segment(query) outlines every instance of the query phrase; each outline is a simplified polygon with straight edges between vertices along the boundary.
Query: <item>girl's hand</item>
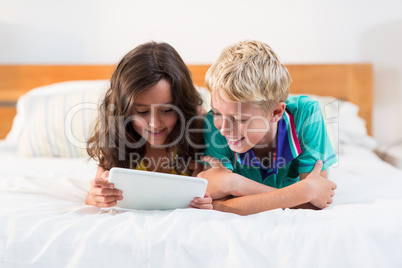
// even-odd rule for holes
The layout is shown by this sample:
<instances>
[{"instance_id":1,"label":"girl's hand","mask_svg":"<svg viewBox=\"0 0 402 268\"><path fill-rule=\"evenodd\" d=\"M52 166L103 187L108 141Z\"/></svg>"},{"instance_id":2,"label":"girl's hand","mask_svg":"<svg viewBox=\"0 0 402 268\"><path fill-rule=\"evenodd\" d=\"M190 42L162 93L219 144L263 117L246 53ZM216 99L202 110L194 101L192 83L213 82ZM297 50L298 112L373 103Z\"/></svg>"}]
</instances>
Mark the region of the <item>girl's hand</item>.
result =
<instances>
[{"instance_id":1,"label":"girl's hand","mask_svg":"<svg viewBox=\"0 0 402 268\"><path fill-rule=\"evenodd\" d=\"M97 207L112 207L117 205L117 200L123 200L122 191L118 189L114 189L114 185L108 182L109 171L105 171L100 178L94 178L91 182L91 187L88 193L86 203L89 205L93 205Z\"/></svg>"},{"instance_id":2,"label":"girl's hand","mask_svg":"<svg viewBox=\"0 0 402 268\"><path fill-rule=\"evenodd\" d=\"M323 164L321 160L316 162L316 163L312 172L308 175L304 181L307 183L307 193L309 197L311 203L315 206L322 209L329 206L333 201L333 197L335 194L334 190L337 188L337 185L333 182L324 177L321 177L320 174Z\"/></svg>"},{"instance_id":3,"label":"girl's hand","mask_svg":"<svg viewBox=\"0 0 402 268\"><path fill-rule=\"evenodd\" d=\"M207 209L213 209L212 200L208 192L206 192L204 198L195 198L193 199L188 207L189 208Z\"/></svg>"}]
</instances>

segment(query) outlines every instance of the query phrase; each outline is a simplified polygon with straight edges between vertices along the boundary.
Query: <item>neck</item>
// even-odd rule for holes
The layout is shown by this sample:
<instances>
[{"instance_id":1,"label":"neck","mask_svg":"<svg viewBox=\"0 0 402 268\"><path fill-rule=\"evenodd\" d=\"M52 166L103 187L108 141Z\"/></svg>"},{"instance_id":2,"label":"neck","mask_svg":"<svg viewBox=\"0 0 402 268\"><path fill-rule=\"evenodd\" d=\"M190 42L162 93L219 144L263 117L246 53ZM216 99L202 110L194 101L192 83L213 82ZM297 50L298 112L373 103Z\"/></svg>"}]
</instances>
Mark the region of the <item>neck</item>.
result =
<instances>
[{"instance_id":1,"label":"neck","mask_svg":"<svg viewBox=\"0 0 402 268\"><path fill-rule=\"evenodd\" d=\"M144 156L145 164L147 168L148 171L152 171L159 172L169 173L171 172L173 167L174 167L174 152L172 147L170 148L156 148L151 145L147 143L146 146L146 151Z\"/></svg>"},{"instance_id":2,"label":"neck","mask_svg":"<svg viewBox=\"0 0 402 268\"><path fill-rule=\"evenodd\" d=\"M165 148L155 147L148 143L147 142L146 147L145 156L155 158L161 157L165 157L172 158L174 154L174 147Z\"/></svg>"},{"instance_id":3,"label":"neck","mask_svg":"<svg viewBox=\"0 0 402 268\"><path fill-rule=\"evenodd\" d=\"M275 152L277 144L277 137L278 123L276 122L270 126L270 129L260 142L253 148L253 151L256 157L265 157L270 153Z\"/></svg>"}]
</instances>

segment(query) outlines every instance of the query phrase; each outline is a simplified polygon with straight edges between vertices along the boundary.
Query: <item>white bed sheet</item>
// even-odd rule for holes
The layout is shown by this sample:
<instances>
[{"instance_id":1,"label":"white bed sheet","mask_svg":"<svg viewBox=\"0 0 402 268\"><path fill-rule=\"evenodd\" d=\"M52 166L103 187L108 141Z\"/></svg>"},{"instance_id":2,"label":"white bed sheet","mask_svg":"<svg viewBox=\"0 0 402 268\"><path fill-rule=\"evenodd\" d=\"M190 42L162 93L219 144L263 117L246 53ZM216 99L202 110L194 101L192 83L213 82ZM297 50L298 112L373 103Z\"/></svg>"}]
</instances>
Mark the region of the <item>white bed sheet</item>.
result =
<instances>
[{"instance_id":1,"label":"white bed sheet","mask_svg":"<svg viewBox=\"0 0 402 268\"><path fill-rule=\"evenodd\" d=\"M108 266L137 267L402 267L400 252L402 245L402 171L382 162L369 150L358 147L347 147L339 158L339 166L331 170L331 177L338 185L334 202L329 208L319 211L305 210L279 209L248 216L242 216L214 211L183 209L171 211L136 211L113 208L103 209L85 205L85 196L89 188L89 183L96 170L96 164L82 159L20 158L15 155L13 146L0 144L0 267L104 267Z\"/></svg>"}]
</instances>

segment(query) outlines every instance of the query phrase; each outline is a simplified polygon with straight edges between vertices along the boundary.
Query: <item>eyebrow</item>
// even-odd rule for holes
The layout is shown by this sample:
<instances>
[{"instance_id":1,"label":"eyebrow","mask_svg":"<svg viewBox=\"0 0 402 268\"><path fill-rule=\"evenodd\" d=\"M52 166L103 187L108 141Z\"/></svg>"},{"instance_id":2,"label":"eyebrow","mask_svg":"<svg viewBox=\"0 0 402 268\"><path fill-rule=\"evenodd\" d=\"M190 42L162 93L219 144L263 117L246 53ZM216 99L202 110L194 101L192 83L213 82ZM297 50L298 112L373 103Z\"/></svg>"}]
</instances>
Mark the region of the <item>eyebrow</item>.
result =
<instances>
[{"instance_id":1,"label":"eyebrow","mask_svg":"<svg viewBox=\"0 0 402 268\"><path fill-rule=\"evenodd\" d=\"M231 114L228 116L233 116L248 117L252 117L252 115L250 114ZM218 111L219 112L213 105L212 101L210 104L211 108Z\"/></svg>"},{"instance_id":2,"label":"eyebrow","mask_svg":"<svg viewBox=\"0 0 402 268\"><path fill-rule=\"evenodd\" d=\"M160 106L167 105L173 105L173 102L168 102L170 103L156 104L150 104L150 105L148 104L134 103L134 106L150 107L152 105L156 105Z\"/></svg>"}]
</instances>

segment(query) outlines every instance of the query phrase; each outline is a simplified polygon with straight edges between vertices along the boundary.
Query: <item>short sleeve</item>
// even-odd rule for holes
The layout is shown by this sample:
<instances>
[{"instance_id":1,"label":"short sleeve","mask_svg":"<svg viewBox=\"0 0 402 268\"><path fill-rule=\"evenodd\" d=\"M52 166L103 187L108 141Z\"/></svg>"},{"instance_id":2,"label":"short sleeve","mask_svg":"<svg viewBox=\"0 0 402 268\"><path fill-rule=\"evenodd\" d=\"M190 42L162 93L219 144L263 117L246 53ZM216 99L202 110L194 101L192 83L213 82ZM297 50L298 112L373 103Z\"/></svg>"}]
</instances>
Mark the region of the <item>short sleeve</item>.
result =
<instances>
[{"instance_id":1,"label":"short sleeve","mask_svg":"<svg viewBox=\"0 0 402 268\"><path fill-rule=\"evenodd\" d=\"M203 130L205 143L206 149L205 147L204 155L213 157L219 160L223 163L225 167L233 171L234 169L232 164L234 160L234 153L230 149L225 138L221 134L219 130L214 126L213 121L213 116L211 110L206 116L204 120Z\"/></svg>"},{"instance_id":2,"label":"short sleeve","mask_svg":"<svg viewBox=\"0 0 402 268\"><path fill-rule=\"evenodd\" d=\"M319 104L317 102L310 99L303 104L299 109L299 116L297 124L302 124L298 126L299 130L298 135L301 151L301 153L298 157L299 165L298 169L299 173L307 173L312 171L316 162L320 159L323 161L323 171L338 161L326 130L325 124Z\"/></svg>"}]
</instances>

